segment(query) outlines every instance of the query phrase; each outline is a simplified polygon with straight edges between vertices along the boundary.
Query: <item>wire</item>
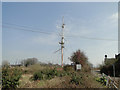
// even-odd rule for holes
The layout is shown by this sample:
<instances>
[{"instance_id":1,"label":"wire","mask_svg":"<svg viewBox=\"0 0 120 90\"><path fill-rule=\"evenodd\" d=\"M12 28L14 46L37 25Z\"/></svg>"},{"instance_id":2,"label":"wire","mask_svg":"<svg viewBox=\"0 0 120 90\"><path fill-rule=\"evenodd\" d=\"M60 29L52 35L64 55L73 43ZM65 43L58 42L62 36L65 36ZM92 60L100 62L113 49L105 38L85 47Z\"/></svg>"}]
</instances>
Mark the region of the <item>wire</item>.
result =
<instances>
[{"instance_id":1,"label":"wire","mask_svg":"<svg viewBox=\"0 0 120 90\"><path fill-rule=\"evenodd\" d=\"M48 32L38 31L42 29L36 30L32 30L34 29L38 29L36 28L32 28L34 27L20 25L8 23L4 23L3 22L3 28L10 28L16 30L20 30L33 32L38 33L48 34L52 34L54 33ZM119 41L114 39L98 38L92 37L88 37L77 35L78 36L74 35L66 35L65 37L69 38L73 38L76 37L85 39L98 40L111 41ZM8 24L6 25L4 25L4 24ZM15 26L10 26L13 25ZM15 27L16 26L18 27ZM24 28L21 28L22 27ZM60 36L61 36L61 35L60 34Z\"/></svg>"},{"instance_id":2,"label":"wire","mask_svg":"<svg viewBox=\"0 0 120 90\"><path fill-rule=\"evenodd\" d=\"M111 39L101 38L89 37L82 36L78 36L72 35L74 36L65 36L69 38L75 37L79 37L85 39L97 40L101 40L110 41L119 41L115 39Z\"/></svg>"},{"instance_id":3,"label":"wire","mask_svg":"<svg viewBox=\"0 0 120 90\"><path fill-rule=\"evenodd\" d=\"M14 27L3 25L4 28L10 28L14 30L20 30L33 32L46 34L53 34L49 32L38 31L38 30L26 29L22 28Z\"/></svg>"},{"instance_id":4,"label":"wire","mask_svg":"<svg viewBox=\"0 0 120 90\"><path fill-rule=\"evenodd\" d=\"M36 28L35 28L32 26L20 25L15 24L11 23L3 22L3 26L5 24L9 25L13 25L19 27L27 28L31 29L32 28L33 29L37 29L42 30L44 29Z\"/></svg>"}]
</instances>

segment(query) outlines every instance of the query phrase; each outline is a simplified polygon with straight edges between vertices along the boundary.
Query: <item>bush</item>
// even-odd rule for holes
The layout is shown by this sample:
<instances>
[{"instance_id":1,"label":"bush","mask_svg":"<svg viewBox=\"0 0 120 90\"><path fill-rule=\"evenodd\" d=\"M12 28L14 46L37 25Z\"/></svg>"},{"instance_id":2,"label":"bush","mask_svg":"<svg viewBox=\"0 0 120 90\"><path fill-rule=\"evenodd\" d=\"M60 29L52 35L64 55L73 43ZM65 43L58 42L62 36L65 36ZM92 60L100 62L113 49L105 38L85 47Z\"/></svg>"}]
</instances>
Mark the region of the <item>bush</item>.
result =
<instances>
[{"instance_id":1,"label":"bush","mask_svg":"<svg viewBox=\"0 0 120 90\"><path fill-rule=\"evenodd\" d=\"M67 66L64 66L63 70L64 68L64 71L74 71L74 70L73 66L69 65L65 65Z\"/></svg>"},{"instance_id":2,"label":"bush","mask_svg":"<svg viewBox=\"0 0 120 90\"><path fill-rule=\"evenodd\" d=\"M35 72L33 76L33 79L36 80L42 80L43 79L43 75L42 72L38 71L40 72Z\"/></svg>"},{"instance_id":3,"label":"bush","mask_svg":"<svg viewBox=\"0 0 120 90\"><path fill-rule=\"evenodd\" d=\"M56 69L51 70L47 69L43 71L41 71L35 72L33 76L33 79L36 80L48 79L52 79L53 77L58 75L58 73Z\"/></svg>"},{"instance_id":4,"label":"bush","mask_svg":"<svg viewBox=\"0 0 120 90\"><path fill-rule=\"evenodd\" d=\"M33 78L33 80L41 80L45 79L46 81L48 79L49 80L55 77L55 76L62 77L66 75L70 75L69 74L68 72L61 71L63 72L59 71L55 70L57 69L47 69L43 71L38 71L34 73Z\"/></svg>"},{"instance_id":5,"label":"bush","mask_svg":"<svg viewBox=\"0 0 120 90\"><path fill-rule=\"evenodd\" d=\"M14 89L18 87L19 83L19 78L20 80L21 74L22 74L20 70L16 68L11 69L8 67L4 67L2 70L2 88L6 89L10 88Z\"/></svg>"},{"instance_id":6,"label":"bush","mask_svg":"<svg viewBox=\"0 0 120 90\"><path fill-rule=\"evenodd\" d=\"M28 70L24 70L23 73L26 74L28 73Z\"/></svg>"},{"instance_id":7,"label":"bush","mask_svg":"<svg viewBox=\"0 0 120 90\"><path fill-rule=\"evenodd\" d=\"M100 77L102 78L96 78L96 82L97 81L103 84L104 85L106 85L107 79L106 81L105 77Z\"/></svg>"},{"instance_id":8,"label":"bush","mask_svg":"<svg viewBox=\"0 0 120 90\"><path fill-rule=\"evenodd\" d=\"M77 85L81 84L81 80L83 80L81 78L83 77L79 76L73 75L71 80L70 83L75 83Z\"/></svg>"}]
</instances>

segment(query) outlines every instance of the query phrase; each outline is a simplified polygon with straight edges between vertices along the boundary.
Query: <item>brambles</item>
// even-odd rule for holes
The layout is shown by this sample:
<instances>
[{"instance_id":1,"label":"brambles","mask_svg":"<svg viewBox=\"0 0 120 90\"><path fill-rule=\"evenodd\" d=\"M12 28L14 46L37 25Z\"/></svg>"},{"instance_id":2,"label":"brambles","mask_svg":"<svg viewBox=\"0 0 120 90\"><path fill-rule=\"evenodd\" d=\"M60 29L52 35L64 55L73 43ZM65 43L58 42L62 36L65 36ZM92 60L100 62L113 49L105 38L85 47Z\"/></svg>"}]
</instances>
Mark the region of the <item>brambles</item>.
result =
<instances>
[{"instance_id":1,"label":"brambles","mask_svg":"<svg viewBox=\"0 0 120 90\"><path fill-rule=\"evenodd\" d=\"M75 83L77 85L81 84L82 76L77 76L75 73L72 77L71 81L69 82L71 83Z\"/></svg>"},{"instance_id":2,"label":"brambles","mask_svg":"<svg viewBox=\"0 0 120 90\"><path fill-rule=\"evenodd\" d=\"M17 88L19 84L19 80L21 76L22 73L21 72L19 69L15 68L10 69L9 67L4 67L2 70L2 88L7 89L8 88L12 88L13 89Z\"/></svg>"},{"instance_id":3,"label":"brambles","mask_svg":"<svg viewBox=\"0 0 120 90\"><path fill-rule=\"evenodd\" d=\"M33 79L36 80L42 80L43 78L43 76L41 72L35 72L33 76Z\"/></svg>"},{"instance_id":4,"label":"brambles","mask_svg":"<svg viewBox=\"0 0 120 90\"><path fill-rule=\"evenodd\" d=\"M69 75L69 73L64 71L58 71L54 68L55 69L47 69L42 71L38 71L34 73L33 78L33 80L44 80L42 79L46 80L49 80L55 77L55 76L62 77L68 75Z\"/></svg>"},{"instance_id":5,"label":"brambles","mask_svg":"<svg viewBox=\"0 0 120 90\"><path fill-rule=\"evenodd\" d=\"M52 79L53 77L58 75L58 73L56 69L50 70L47 69L43 71L38 71L34 73L33 78L33 80L37 80L48 79Z\"/></svg>"}]
</instances>

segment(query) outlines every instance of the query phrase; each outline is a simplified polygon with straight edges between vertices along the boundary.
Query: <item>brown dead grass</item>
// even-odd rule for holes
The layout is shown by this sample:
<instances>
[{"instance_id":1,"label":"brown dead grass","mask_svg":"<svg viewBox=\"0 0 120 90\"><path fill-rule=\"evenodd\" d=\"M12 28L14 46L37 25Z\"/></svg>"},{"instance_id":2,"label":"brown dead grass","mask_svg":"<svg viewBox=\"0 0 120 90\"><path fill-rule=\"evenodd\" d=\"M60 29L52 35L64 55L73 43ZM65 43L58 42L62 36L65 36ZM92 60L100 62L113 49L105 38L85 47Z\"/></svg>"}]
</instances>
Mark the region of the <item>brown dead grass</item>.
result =
<instances>
[{"instance_id":1,"label":"brown dead grass","mask_svg":"<svg viewBox=\"0 0 120 90\"><path fill-rule=\"evenodd\" d=\"M82 83L79 85L77 85L70 83L71 77L69 76L59 77L55 77L49 80L41 80L33 81L29 79L32 77L32 75L28 74L26 74L22 75L22 78L20 80L20 84L19 88L105 88L105 87L101 85L101 84L96 81L95 82L94 76L91 75L87 73L84 75L83 75L82 79Z\"/></svg>"},{"instance_id":2,"label":"brown dead grass","mask_svg":"<svg viewBox=\"0 0 120 90\"><path fill-rule=\"evenodd\" d=\"M22 77L19 82L20 82L19 88L106 88L103 86L95 80L95 77L93 76L92 75L90 72L86 72L82 71L78 72L74 72L72 73L77 73L79 76L79 73L82 77L81 79L81 83L80 85L76 85L71 83L70 84L71 76L67 76L69 75L62 77L55 77L49 80L39 80L35 81L31 80L31 78L34 72L38 71L38 70L53 69L54 67L47 68L49 67L45 66L42 66L38 64L39 65L34 65L27 67L21 67L23 68L21 69L28 70L28 74L23 74ZM64 70L60 68L60 67L58 68L57 69L57 70L62 72Z\"/></svg>"}]
</instances>

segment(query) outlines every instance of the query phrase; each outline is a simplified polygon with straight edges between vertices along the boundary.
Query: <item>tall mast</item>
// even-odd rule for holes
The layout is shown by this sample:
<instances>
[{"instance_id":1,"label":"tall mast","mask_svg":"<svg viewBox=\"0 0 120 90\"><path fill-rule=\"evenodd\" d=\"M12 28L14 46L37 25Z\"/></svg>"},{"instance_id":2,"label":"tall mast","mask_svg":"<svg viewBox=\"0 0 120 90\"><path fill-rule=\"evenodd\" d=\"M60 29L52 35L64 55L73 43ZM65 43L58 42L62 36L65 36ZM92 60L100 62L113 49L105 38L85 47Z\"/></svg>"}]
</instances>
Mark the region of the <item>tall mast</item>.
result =
<instances>
[{"instance_id":1,"label":"tall mast","mask_svg":"<svg viewBox=\"0 0 120 90\"><path fill-rule=\"evenodd\" d=\"M64 22L64 18L63 16L62 25L62 30L61 35L62 33L61 38L61 42L58 43L61 44L61 64L63 68L63 54L64 42L64 24L65 26Z\"/></svg>"}]
</instances>

